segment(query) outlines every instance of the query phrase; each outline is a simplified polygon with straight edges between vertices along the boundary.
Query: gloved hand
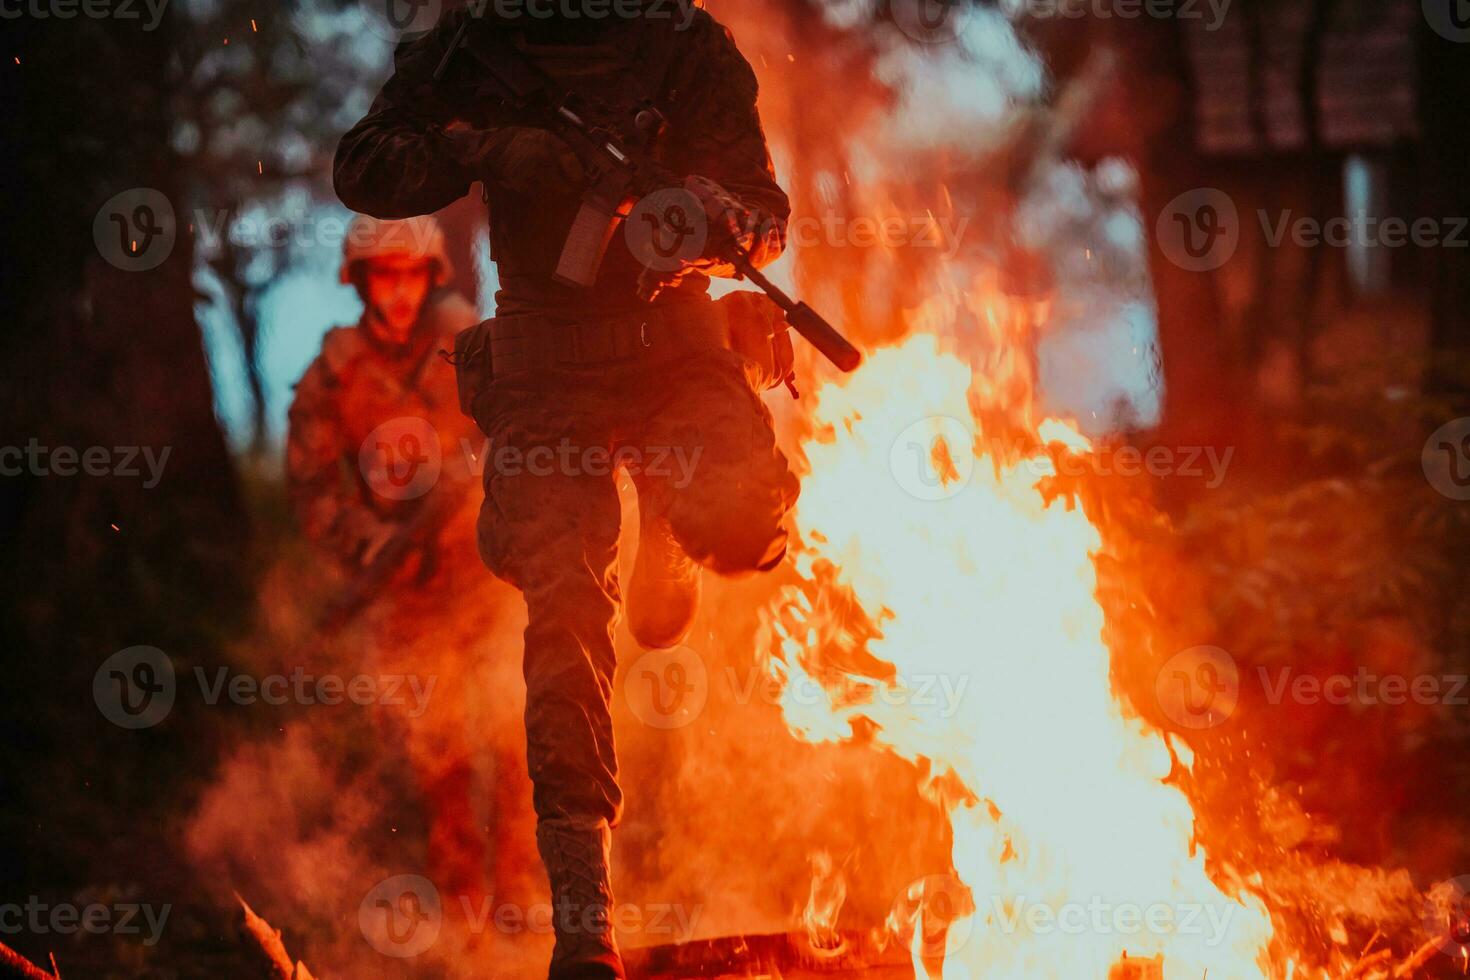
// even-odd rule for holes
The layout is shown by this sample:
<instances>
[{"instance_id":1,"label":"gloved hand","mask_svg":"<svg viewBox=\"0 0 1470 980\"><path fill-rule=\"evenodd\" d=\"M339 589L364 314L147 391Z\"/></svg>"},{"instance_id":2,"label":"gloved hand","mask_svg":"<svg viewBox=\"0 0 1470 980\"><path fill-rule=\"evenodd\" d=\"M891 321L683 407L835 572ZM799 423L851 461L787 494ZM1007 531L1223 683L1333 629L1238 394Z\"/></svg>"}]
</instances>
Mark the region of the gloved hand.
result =
<instances>
[{"instance_id":1,"label":"gloved hand","mask_svg":"<svg viewBox=\"0 0 1470 980\"><path fill-rule=\"evenodd\" d=\"M528 195L571 196L581 191L586 181L585 171L572 149L561 139L550 131L534 127L511 126L482 131L457 122L444 129L456 160L490 186Z\"/></svg>"},{"instance_id":2,"label":"gloved hand","mask_svg":"<svg viewBox=\"0 0 1470 980\"><path fill-rule=\"evenodd\" d=\"M718 301L725 309L730 331L730 347L746 359L747 376L754 390L764 391L785 383L791 386L794 381L794 365L795 357L788 324L781 309L764 294L750 291L734 291Z\"/></svg>"},{"instance_id":3,"label":"gloved hand","mask_svg":"<svg viewBox=\"0 0 1470 980\"><path fill-rule=\"evenodd\" d=\"M768 246L779 243L782 233L777 223L762 211L748 206L716 182L706 177L692 175L685 178L682 189L701 209L704 234L702 247L695 253L677 255L679 266L673 269L646 267L640 277L639 292L649 302L665 289L675 286L690 275L697 274L712 277L733 277L737 272L729 258L736 249L747 253L757 260Z\"/></svg>"},{"instance_id":4,"label":"gloved hand","mask_svg":"<svg viewBox=\"0 0 1470 980\"><path fill-rule=\"evenodd\" d=\"M727 259L734 246L747 253L754 247L758 235L769 231L761 225L770 223L761 212L747 206L739 199L713 180L696 175L685 178L684 189L693 195L703 207L708 226L708 236L702 254L691 265L699 267L708 275L731 275L734 270Z\"/></svg>"}]
</instances>

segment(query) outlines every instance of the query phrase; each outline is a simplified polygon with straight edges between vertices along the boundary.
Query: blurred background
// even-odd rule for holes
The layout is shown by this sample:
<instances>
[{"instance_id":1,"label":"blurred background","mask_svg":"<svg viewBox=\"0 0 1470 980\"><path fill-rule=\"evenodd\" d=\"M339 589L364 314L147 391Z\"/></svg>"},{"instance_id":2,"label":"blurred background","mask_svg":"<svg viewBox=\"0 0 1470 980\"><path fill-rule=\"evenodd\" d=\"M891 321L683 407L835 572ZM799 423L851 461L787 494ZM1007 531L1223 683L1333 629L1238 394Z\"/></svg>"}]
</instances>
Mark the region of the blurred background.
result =
<instances>
[{"instance_id":1,"label":"blurred background","mask_svg":"<svg viewBox=\"0 0 1470 980\"><path fill-rule=\"evenodd\" d=\"M754 67L778 175L808 227L773 272L870 351L930 331L987 362L986 326L1001 307L1021 320L1038 412L1072 420L1116 461L1081 496L1108 544L1100 572L1115 685L1152 724L1171 727L1150 693L1161 662L1197 643L1226 649L1244 676L1404 675L1454 682L1470 670L1465 548L1470 541L1470 134L1470 17L1451 0L1217 0L1213 3L708 0ZM423 961L378 956L358 928L359 901L383 875L420 871L426 826L410 773L419 760L363 711L180 699L162 725L128 731L98 711L93 682L109 656L140 644L165 650L182 676L351 668L354 641L314 645L307 624L343 583L318 568L287 512L281 456L291 390L332 327L356 322L361 302L336 276L347 213L331 192L331 156L388 75L394 44L440 13L439 4L208 0L86 6L31 0L4 12L0 102L4 123L0 447L138 447L141 475L60 475L29 465L0 477L4 712L0 712L0 903L145 904L172 909L156 944L123 932L5 930L0 940L69 977L257 976L235 895L252 904L318 976L533 976L546 936L515 937L491 954L457 933ZM1470 870L1465 817L1470 790L1466 688L1423 703L1277 703L1243 680L1237 725L1192 734L1200 762L1188 789L1214 851L1259 874L1306 974L1345 977L1366 945L1388 942L1400 963L1424 943L1421 894ZM698 939L799 932L840 865L846 930L877 928L905 883L946 869L945 795L863 739L796 741L774 698L714 699L697 725L670 734L618 709L631 809L619 839L620 891L644 901L702 902ZM481 807L496 893L529 903L542 886L529 840L519 735L518 599L505 598L493 635L444 633L444 652L475 648L461 682L478 685ZM716 587L700 623L711 671L756 671L773 585ZM490 317L497 285L478 194L441 212L461 292ZM934 247L864 241L822 223L831 215L937 228ZM785 447L801 459L809 408L769 395ZM120 244L140 204L160 219L157 242ZM141 447L169 453L152 482ZM803 353L813 389L830 378ZM1448 957L1412 975L1451 975ZM1168 467L1138 465L1162 447Z\"/></svg>"}]
</instances>

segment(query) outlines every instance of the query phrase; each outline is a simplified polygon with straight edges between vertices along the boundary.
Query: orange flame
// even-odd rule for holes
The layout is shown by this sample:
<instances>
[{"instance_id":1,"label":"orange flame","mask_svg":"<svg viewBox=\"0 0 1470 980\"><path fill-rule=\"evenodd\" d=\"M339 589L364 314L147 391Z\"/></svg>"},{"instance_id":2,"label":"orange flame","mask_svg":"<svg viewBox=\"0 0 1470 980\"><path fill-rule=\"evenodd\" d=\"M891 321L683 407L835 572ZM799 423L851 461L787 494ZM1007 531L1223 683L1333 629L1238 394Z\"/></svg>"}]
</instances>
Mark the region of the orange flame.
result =
<instances>
[{"instance_id":1,"label":"orange flame","mask_svg":"<svg viewBox=\"0 0 1470 980\"><path fill-rule=\"evenodd\" d=\"M951 861L961 886L937 875L910 889L888 921L891 932L907 933L917 976L998 978L1148 976L1176 978L1263 976L1273 926L1256 896L1228 894L1207 875L1189 800L1168 778L1192 759L1123 708L1113 693L1093 559L1102 538L1081 508L1048 505L1037 484L1056 471L1041 445L1060 441L1073 452L1088 452L1089 442L1071 422L1035 418L1028 315L987 294L982 285L961 298L936 301L915 317L933 328L874 354L860 371L815 393L815 436L803 446L810 465L796 522L804 545L796 560L809 588L787 590L770 622L780 650L772 671L793 690L825 690L825 703L784 696L783 715L794 734L811 741L844 740L858 724L889 750L925 766L925 789L948 808L953 834ZM811 589L849 591L878 627L865 652L891 665L891 677L834 665L830 648L851 640L827 610L840 604L808 600ZM984 333L984 372L943 349L936 334L949 329L962 309L974 314Z\"/></svg>"}]
</instances>

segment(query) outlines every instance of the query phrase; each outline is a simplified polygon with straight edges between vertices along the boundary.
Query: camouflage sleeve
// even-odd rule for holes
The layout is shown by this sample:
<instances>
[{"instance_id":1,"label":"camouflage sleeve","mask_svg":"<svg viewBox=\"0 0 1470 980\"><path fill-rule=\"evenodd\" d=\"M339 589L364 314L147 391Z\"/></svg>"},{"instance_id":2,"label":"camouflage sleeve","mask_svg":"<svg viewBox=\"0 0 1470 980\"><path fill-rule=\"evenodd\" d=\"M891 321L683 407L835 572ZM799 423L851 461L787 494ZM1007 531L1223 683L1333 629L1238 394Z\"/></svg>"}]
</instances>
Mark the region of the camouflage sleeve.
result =
<instances>
[{"instance_id":1,"label":"camouflage sleeve","mask_svg":"<svg viewBox=\"0 0 1470 980\"><path fill-rule=\"evenodd\" d=\"M345 563L353 562L369 534L369 525L377 521L361 503L358 491L347 469L350 450L331 395L332 378L321 357L315 360L298 384L290 410L286 457L286 481L290 505L305 536Z\"/></svg>"},{"instance_id":2,"label":"camouflage sleeve","mask_svg":"<svg viewBox=\"0 0 1470 980\"><path fill-rule=\"evenodd\" d=\"M454 154L452 141L444 130L454 119L449 100L437 94L432 76L450 43L463 14L451 13L442 18L433 30L417 40L400 44L394 54L395 71L371 106L367 115L342 138L337 149L334 166L334 184L338 197L349 209L381 218L396 219L435 212L464 196L475 178Z\"/></svg>"},{"instance_id":3,"label":"camouflage sleeve","mask_svg":"<svg viewBox=\"0 0 1470 980\"><path fill-rule=\"evenodd\" d=\"M757 267L770 263L784 250L786 224L790 215L789 199L777 182L757 107L758 84L753 69L738 49L730 32L701 11L690 29L691 36L669 71L670 119L674 140L666 163L678 174L704 176L721 185L756 215L756 226L765 232L757 236L752 253Z\"/></svg>"}]
</instances>

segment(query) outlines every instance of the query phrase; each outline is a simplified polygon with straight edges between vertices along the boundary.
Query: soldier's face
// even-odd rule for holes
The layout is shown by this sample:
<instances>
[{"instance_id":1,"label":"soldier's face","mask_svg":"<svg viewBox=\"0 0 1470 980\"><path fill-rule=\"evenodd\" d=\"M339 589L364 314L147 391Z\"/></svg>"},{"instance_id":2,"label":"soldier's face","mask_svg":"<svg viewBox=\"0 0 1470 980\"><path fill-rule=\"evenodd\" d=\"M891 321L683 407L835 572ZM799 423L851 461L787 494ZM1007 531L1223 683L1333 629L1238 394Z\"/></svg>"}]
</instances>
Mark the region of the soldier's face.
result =
<instances>
[{"instance_id":1,"label":"soldier's face","mask_svg":"<svg viewBox=\"0 0 1470 980\"><path fill-rule=\"evenodd\" d=\"M366 300L376 315L368 317L370 328L381 342L401 346L410 340L432 283L432 263L423 259L406 256L386 256L369 261L365 271Z\"/></svg>"}]
</instances>

